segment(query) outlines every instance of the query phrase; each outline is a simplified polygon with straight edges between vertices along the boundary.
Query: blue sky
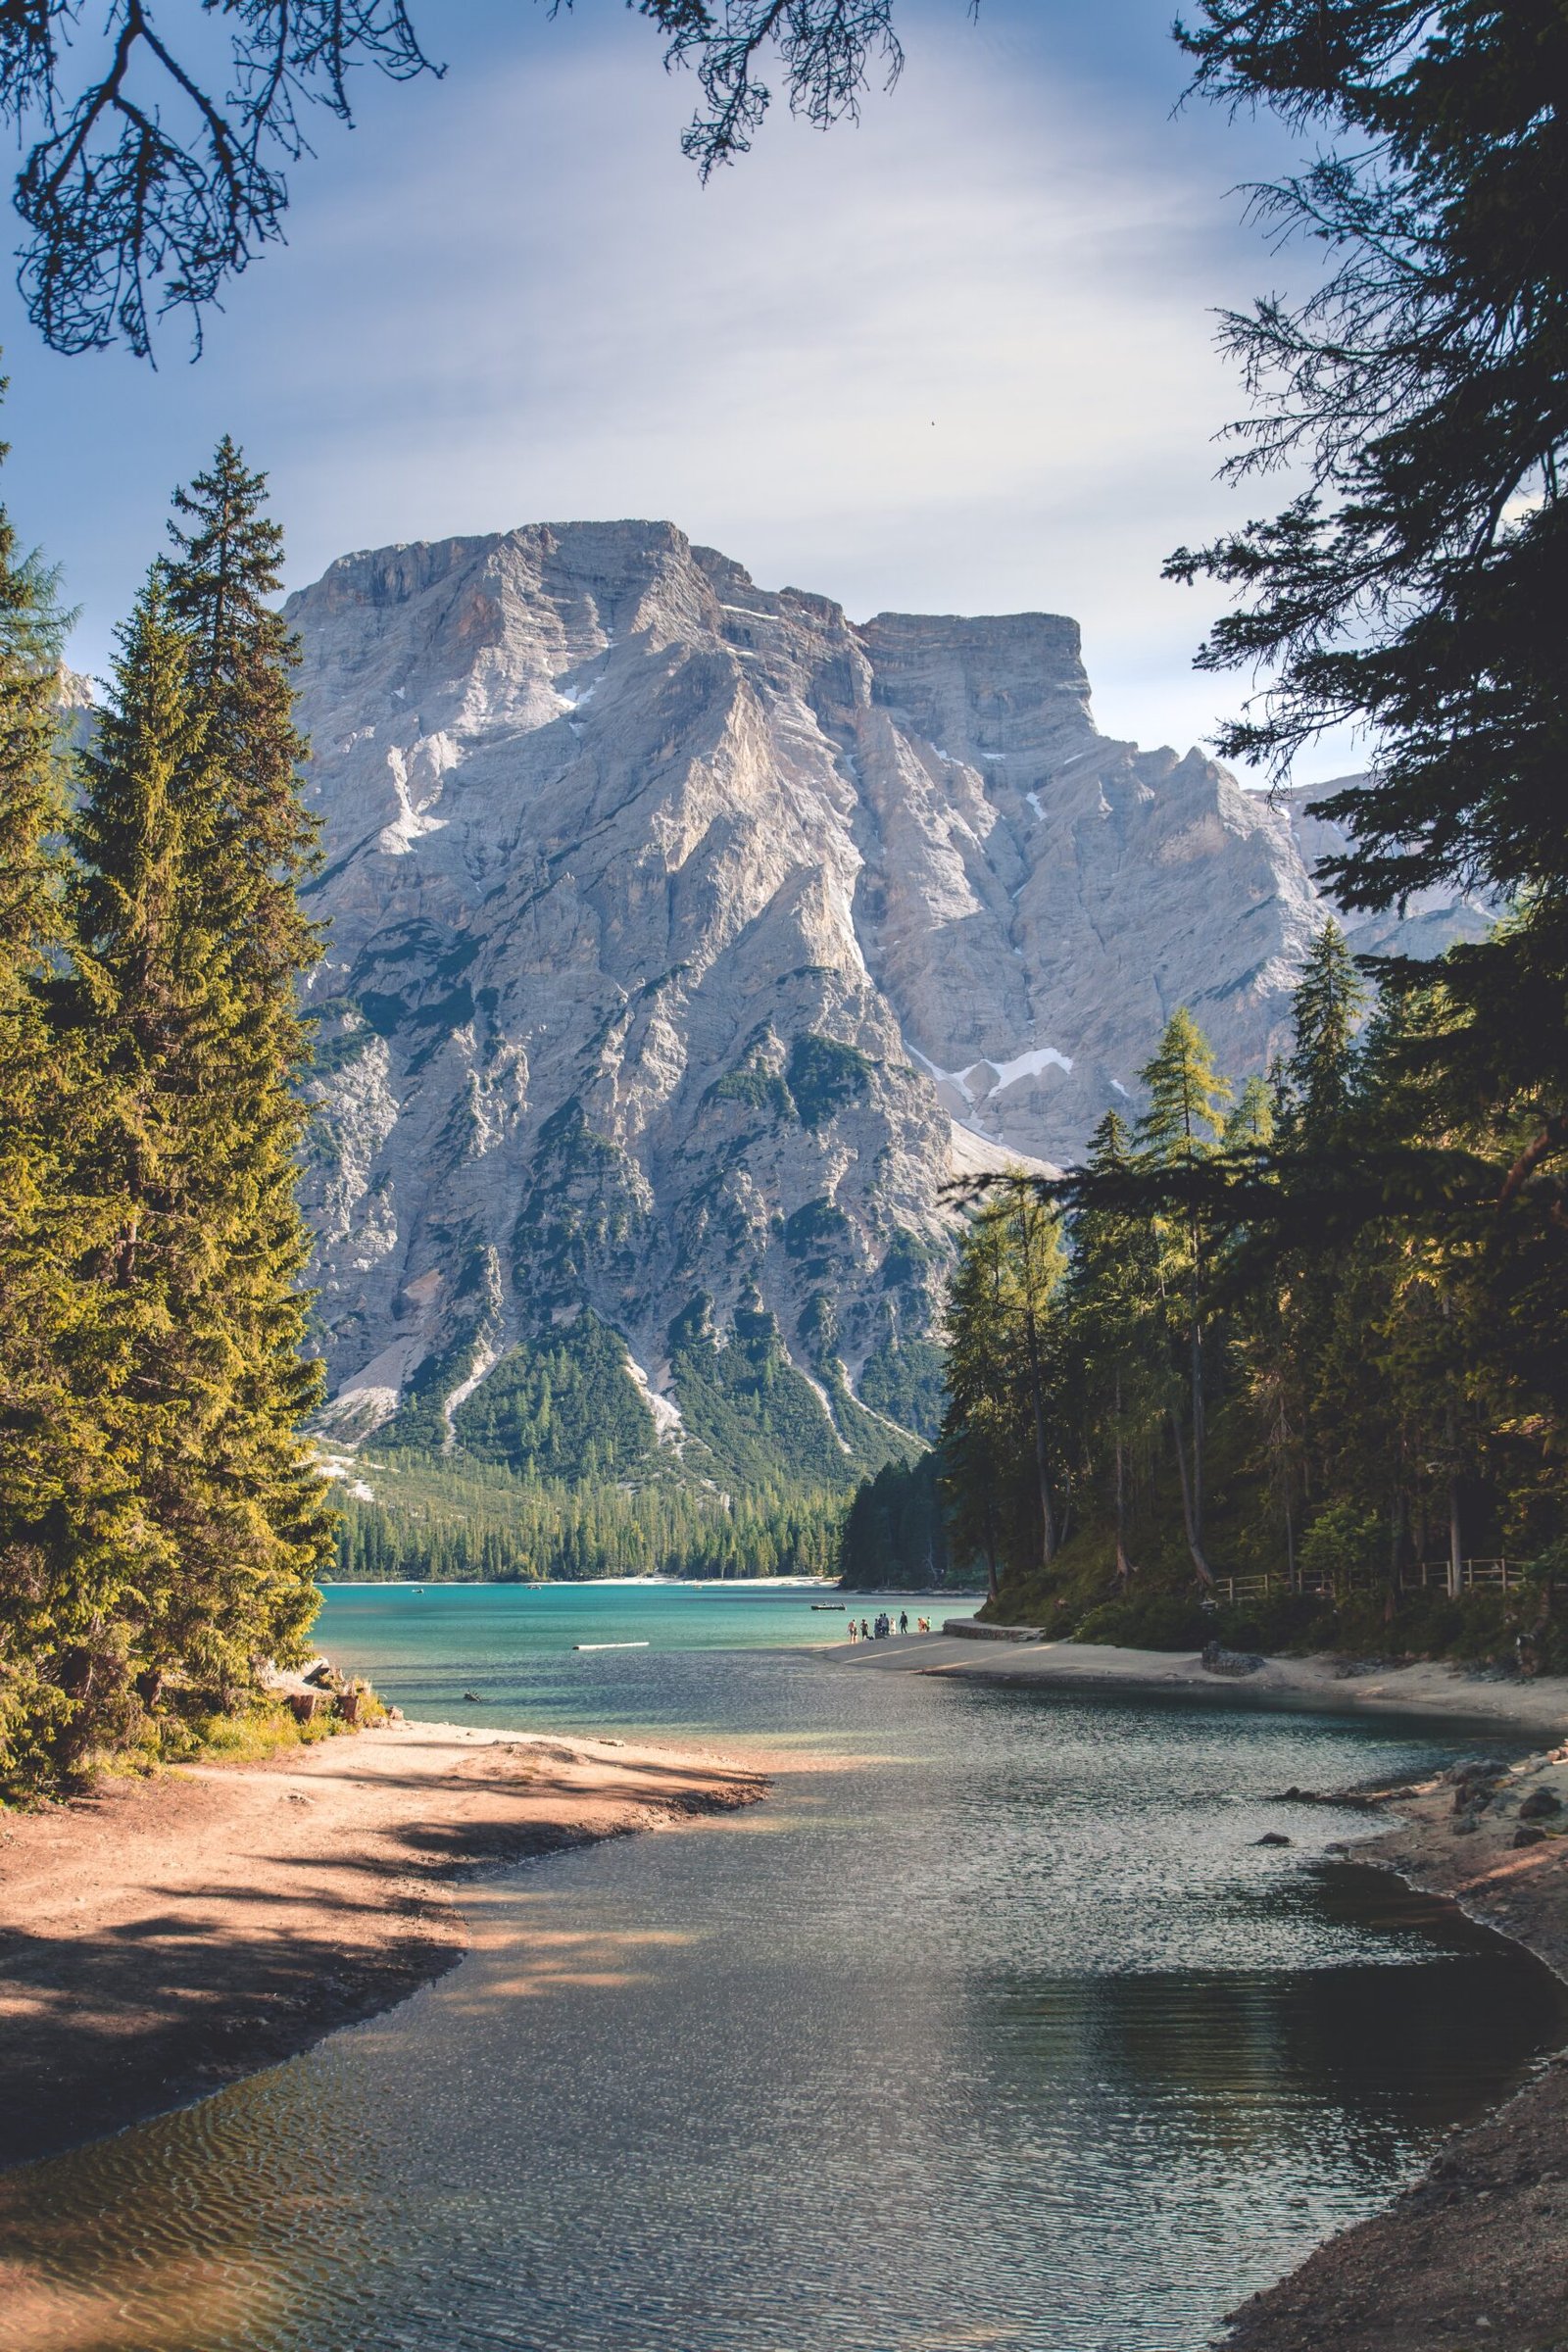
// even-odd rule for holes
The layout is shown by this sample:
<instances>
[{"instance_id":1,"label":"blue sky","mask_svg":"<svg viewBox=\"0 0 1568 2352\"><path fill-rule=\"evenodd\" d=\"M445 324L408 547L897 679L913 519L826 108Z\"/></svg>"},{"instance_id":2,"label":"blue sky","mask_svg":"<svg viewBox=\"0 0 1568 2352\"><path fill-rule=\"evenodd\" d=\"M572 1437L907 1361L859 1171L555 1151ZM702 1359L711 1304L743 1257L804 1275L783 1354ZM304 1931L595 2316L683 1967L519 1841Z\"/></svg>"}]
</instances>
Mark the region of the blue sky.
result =
<instances>
[{"instance_id":1,"label":"blue sky","mask_svg":"<svg viewBox=\"0 0 1568 2352\"><path fill-rule=\"evenodd\" d=\"M288 238L236 284L195 367L174 321L153 370L119 354L61 361L40 349L9 286L0 296L9 394L5 492L21 530L63 564L67 598L82 610L73 658L94 672L162 531L169 493L229 429L270 472L296 584L350 548L577 516L665 515L745 564L763 586L795 585L837 596L857 618L880 610L1069 612L1081 619L1101 725L1147 743L1199 741L1241 689L1191 673L1205 597L1158 581L1162 555L1278 498L1218 487L1213 436L1241 405L1238 383L1213 348L1213 311L1278 283L1287 268L1246 223L1238 185L1287 160L1275 128L1176 106L1185 79L1164 0L904 0L905 78L825 137L775 110L752 154L704 188L678 149L695 85L661 71L658 35L612 0L585 0L557 19L521 0L416 0L415 16L449 74L404 88L363 79L354 132L320 118L317 160L297 168ZM1299 772L1323 776L1354 762L1345 744L1325 746Z\"/></svg>"}]
</instances>

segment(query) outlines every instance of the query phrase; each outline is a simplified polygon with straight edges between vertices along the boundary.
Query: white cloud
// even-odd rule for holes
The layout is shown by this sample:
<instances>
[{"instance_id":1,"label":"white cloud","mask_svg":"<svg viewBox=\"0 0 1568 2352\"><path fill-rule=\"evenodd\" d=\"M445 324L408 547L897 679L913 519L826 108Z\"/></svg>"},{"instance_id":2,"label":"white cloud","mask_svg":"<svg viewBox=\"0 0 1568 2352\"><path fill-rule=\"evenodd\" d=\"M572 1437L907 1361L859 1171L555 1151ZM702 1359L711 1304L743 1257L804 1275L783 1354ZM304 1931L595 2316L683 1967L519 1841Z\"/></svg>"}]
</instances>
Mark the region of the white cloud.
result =
<instances>
[{"instance_id":1,"label":"white cloud","mask_svg":"<svg viewBox=\"0 0 1568 2352\"><path fill-rule=\"evenodd\" d=\"M1211 309L1263 283L1266 260L1224 192L1246 165L1211 120L1172 119L1156 91L1049 75L1035 47L923 17L898 92L827 137L775 117L752 156L703 189L677 148L693 86L660 77L643 27L549 27L488 73L378 96L364 128L302 180L289 252L269 257L237 289L201 368L132 378L124 362L17 365L20 393L55 390L77 417L112 385L135 454L133 475L89 434L64 440L76 506L94 520L85 580L68 543L74 590L91 598L85 641L97 656L110 611L156 543L167 490L229 422L271 472L298 580L348 548L574 515L665 514L774 584L834 594L858 616L879 609L1068 611L1081 619L1102 725L1143 740L1194 740L1235 692L1188 667L1208 607L1157 578L1162 555L1241 513L1213 482L1214 435L1240 392L1213 349ZM41 499L24 522L59 545Z\"/></svg>"}]
</instances>

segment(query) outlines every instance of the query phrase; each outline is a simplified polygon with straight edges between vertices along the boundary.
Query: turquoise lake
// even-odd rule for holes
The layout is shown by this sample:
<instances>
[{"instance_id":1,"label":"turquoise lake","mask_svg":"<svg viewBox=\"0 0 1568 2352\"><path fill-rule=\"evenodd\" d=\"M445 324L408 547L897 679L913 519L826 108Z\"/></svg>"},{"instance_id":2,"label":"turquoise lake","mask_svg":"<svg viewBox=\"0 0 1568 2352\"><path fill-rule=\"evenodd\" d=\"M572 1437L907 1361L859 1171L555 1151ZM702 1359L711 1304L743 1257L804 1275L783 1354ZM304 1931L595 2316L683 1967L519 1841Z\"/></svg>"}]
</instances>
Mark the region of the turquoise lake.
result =
<instances>
[{"instance_id":1,"label":"turquoise lake","mask_svg":"<svg viewBox=\"0 0 1568 2352\"><path fill-rule=\"evenodd\" d=\"M654 1734L786 1758L774 1797L737 1817L553 1856L472 1890L476 1947L458 1969L396 2011L203 2103L0 2182L0 2251L112 2299L114 2317L79 2345L281 2352L460 2352L499 2345L562 2352L1199 2352L1236 2302L1391 2195L1451 2126L1494 2102L1566 2028L1557 1984L1515 1947L1324 1847L1361 1832L1360 1816L1282 1802L1277 1791L1412 1772L1459 1751L1442 1728L1123 1700L845 1669L821 1644L843 1629L799 1593L629 1588L334 1588L320 1644L413 1713L496 1726ZM577 1651L575 1642L623 1640L647 1649Z\"/></svg>"}]
</instances>

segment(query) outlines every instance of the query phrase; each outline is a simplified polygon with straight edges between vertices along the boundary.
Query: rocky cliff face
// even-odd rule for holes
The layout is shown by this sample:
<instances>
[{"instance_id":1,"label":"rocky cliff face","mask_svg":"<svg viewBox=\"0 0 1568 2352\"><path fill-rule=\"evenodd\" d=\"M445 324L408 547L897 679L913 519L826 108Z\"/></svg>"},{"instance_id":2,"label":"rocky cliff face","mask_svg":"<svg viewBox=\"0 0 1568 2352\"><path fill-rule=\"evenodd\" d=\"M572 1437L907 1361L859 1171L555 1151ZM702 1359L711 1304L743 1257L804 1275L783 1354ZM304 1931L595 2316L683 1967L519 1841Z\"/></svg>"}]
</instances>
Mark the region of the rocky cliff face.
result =
<instances>
[{"instance_id":1,"label":"rocky cliff face","mask_svg":"<svg viewBox=\"0 0 1568 2352\"><path fill-rule=\"evenodd\" d=\"M310 1199L337 1426L362 1433L395 1412L432 1443L502 1425L493 1400L528 1376L536 1421L542 1347L597 1360L615 1333L650 1439L718 1469L745 1456L735 1426L807 1428L814 1474L844 1477L932 1420L936 1359L929 1333L948 1233L939 1194L957 1141L968 1165L1002 1152L1069 1161L1105 1106L1129 1103L1165 1015L1188 1003L1234 1072L1261 1067L1283 1040L1292 975L1321 910L1286 808L1270 808L1199 754L1144 753L1097 733L1073 622L1044 613L978 619L884 614L859 628L820 596L759 590L740 567L663 523L557 525L346 557L289 607L305 647L301 699L327 856L312 906L332 928L314 1002L321 1019L318 1144Z\"/></svg>"}]
</instances>

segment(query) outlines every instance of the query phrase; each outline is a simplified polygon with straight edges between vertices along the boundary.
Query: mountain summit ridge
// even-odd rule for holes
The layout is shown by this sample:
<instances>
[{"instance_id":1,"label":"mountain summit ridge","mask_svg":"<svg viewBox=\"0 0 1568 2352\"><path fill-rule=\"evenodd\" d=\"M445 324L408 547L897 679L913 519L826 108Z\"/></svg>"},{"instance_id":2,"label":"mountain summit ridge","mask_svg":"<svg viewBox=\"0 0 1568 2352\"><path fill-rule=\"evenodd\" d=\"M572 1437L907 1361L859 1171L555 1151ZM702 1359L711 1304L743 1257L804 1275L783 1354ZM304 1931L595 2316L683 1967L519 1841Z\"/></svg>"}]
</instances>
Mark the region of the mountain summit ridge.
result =
<instances>
[{"instance_id":1,"label":"mountain summit ridge","mask_svg":"<svg viewBox=\"0 0 1568 2352\"><path fill-rule=\"evenodd\" d=\"M936 1412L935 1319L951 1226L940 1197L957 1119L972 1151L1069 1161L1105 1106L1128 1103L1168 1011L1186 1002L1237 1075L1262 1066L1285 1040L1290 986L1322 908L1285 809L1260 801L1200 753L1142 752L1097 732L1077 624L1062 614L880 615L858 625L828 597L759 587L739 564L662 522L546 524L348 555L287 605L303 645L299 712L316 750L306 791L322 819L325 861L309 903L332 927L312 1002L320 1017L318 1146L310 1183L323 1339L342 1430L421 1410L427 1443L464 1444L498 1366L566 1331L612 1333L660 1444L719 1457L740 1444L713 1399L752 1366L747 1409L766 1419L768 1381L800 1384L823 1422L816 1468L843 1478Z\"/></svg>"}]
</instances>

